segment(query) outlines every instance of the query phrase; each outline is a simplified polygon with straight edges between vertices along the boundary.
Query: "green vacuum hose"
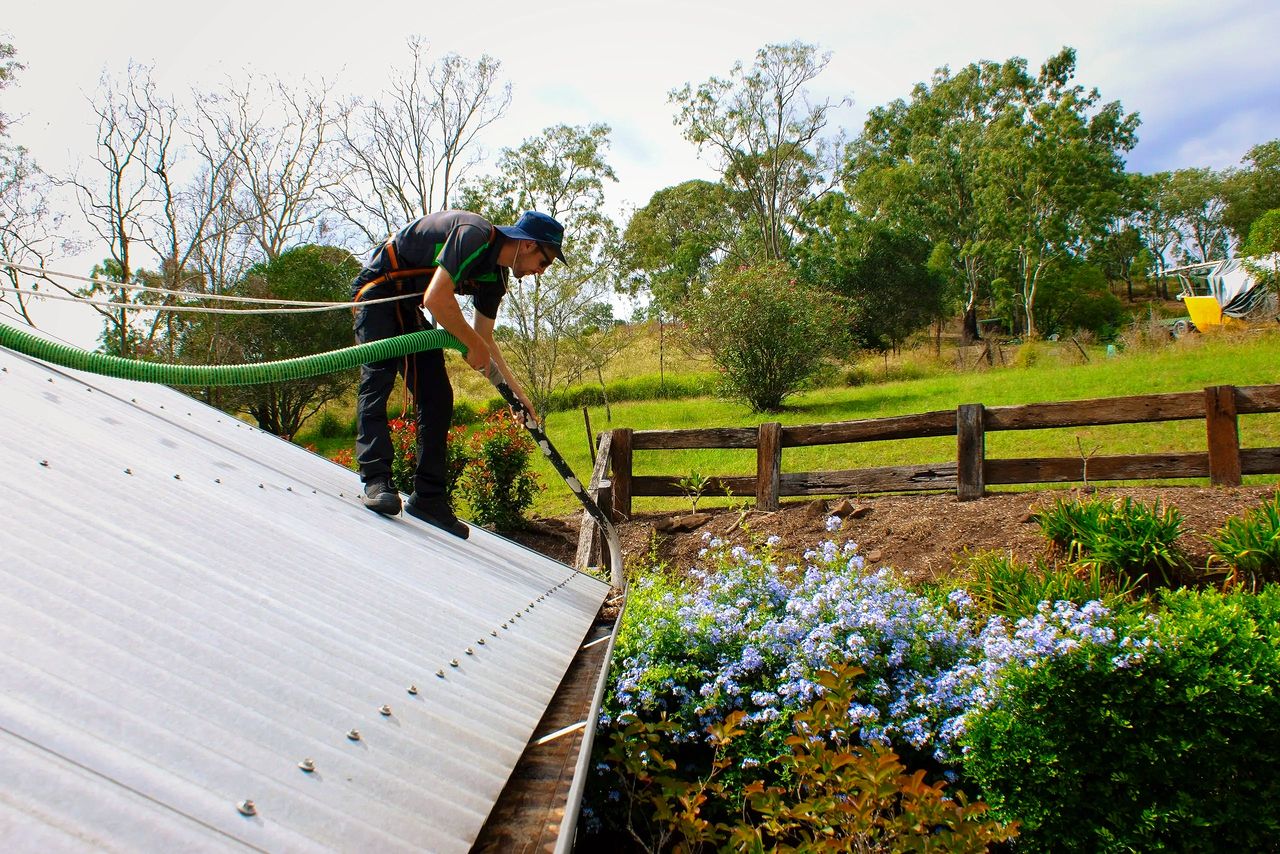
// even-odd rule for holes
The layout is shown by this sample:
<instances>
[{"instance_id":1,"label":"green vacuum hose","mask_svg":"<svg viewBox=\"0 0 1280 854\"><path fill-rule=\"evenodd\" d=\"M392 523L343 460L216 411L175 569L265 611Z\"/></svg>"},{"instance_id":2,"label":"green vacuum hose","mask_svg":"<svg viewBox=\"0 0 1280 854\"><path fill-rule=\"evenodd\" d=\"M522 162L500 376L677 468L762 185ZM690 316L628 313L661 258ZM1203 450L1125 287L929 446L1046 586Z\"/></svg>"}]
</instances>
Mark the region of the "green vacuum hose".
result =
<instances>
[{"instance_id":1,"label":"green vacuum hose","mask_svg":"<svg viewBox=\"0 0 1280 854\"><path fill-rule=\"evenodd\" d=\"M90 351L48 340L0 322L0 346L59 366L123 379L177 386L232 386L282 382L350 369L361 365L404 356L415 352L438 349L453 349L465 354L466 347L448 332L438 329L424 330L314 355L255 364L225 365L196 365L168 364L140 361Z\"/></svg>"}]
</instances>

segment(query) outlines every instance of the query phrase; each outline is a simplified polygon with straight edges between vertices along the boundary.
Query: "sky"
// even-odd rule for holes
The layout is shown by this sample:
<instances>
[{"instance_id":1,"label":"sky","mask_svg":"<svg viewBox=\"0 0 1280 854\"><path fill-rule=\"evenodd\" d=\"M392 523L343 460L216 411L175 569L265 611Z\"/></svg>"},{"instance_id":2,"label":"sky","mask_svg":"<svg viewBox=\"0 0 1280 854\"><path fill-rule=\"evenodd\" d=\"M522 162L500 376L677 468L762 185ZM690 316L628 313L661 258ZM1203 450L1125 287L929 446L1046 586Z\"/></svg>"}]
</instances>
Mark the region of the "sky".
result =
<instances>
[{"instance_id":1,"label":"sky","mask_svg":"<svg viewBox=\"0 0 1280 854\"><path fill-rule=\"evenodd\" d=\"M88 101L103 71L121 72L130 60L152 65L158 90L177 96L255 71L293 81L329 79L338 93L376 95L408 55L404 39L413 33L425 39L432 59L452 51L473 60L485 53L498 60L514 91L510 109L481 140L491 156L556 124L608 124L612 129L609 159L619 180L606 189L608 206L620 221L662 187L715 174L674 124L670 90L728 74L735 61L748 64L762 45L800 40L831 53L830 64L809 89L814 99L853 99L832 121L856 137L868 110L903 96L940 66L1024 56L1033 68L1065 45L1077 50L1077 81L1140 115L1139 142L1126 158L1130 171L1236 166L1250 146L1280 137L1280 4L1273 0L1127 0L1077 0L1071 3L844 0L699 2L570 0L392 3L381 0L339 4L317 0L227 0L219 4L125 0L111 4L72 1L57 4L13 3L0 21L0 36L13 43L26 69L0 97L0 110L21 119L10 132L49 173L63 173L88 156L95 131Z\"/></svg>"}]
</instances>

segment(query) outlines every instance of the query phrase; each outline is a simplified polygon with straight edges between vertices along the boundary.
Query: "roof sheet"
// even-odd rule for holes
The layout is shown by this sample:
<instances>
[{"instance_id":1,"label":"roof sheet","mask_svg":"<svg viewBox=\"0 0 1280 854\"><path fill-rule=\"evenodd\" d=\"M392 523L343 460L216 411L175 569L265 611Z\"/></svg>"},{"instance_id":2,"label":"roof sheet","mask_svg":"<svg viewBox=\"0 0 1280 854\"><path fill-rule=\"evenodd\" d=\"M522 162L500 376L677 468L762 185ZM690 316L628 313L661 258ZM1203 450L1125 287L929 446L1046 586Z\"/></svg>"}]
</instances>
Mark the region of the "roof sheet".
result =
<instances>
[{"instance_id":1,"label":"roof sheet","mask_svg":"<svg viewBox=\"0 0 1280 854\"><path fill-rule=\"evenodd\" d=\"M407 517L382 518L360 506L358 477L341 467L173 391L56 369L0 349L0 762L0 848L253 848L269 850L466 850L471 845L597 612L608 585L480 529L465 543ZM252 799L257 814L244 816L237 807Z\"/></svg>"}]
</instances>

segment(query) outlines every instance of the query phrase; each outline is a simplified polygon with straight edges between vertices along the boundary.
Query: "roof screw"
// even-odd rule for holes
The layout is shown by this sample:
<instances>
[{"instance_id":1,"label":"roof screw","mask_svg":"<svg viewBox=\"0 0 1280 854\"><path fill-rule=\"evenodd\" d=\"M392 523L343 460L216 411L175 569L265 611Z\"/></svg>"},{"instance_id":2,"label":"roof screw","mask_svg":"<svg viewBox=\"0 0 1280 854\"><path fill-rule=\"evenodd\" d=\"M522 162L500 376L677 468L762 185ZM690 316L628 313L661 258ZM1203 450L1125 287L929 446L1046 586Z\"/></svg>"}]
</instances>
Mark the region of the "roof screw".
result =
<instances>
[{"instance_id":1,"label":"roof screw","mask_svg":"<svg viewBox=\"0 0 1280 854\"><path fill-rule=\"evenodd\" d=\"M347 738L352 741L361 741L361 735L357 729L353 728L346 733Z\"/></svg>"},{"instance_id":2,"label":"roof screw","mask_svg":"<svg viewBox=\"0 0 1280 854\"><path fill-rule=\"evenodd\" d=\"M380 707L379 711L382 716L386 717L390 717L392 714L392 710L390 706L385 704Z\"/></svg>"},{"instance_id":3,"label":"roof screw","mask_svg":"<svg viewBox=\"0 0 1280 854\"><path fill-rule=\"evenodd\" d=\"M443 669L439 669L436 674L439 678L444 678L445 674Z\"/></svg>"},{"instance_id":4,"label":"roof screw","mask_svg":"<svg viewBox=\"0 0 1280 854\"><path fill-rule=\"evenodd\" d=\"M132 397L131 402L135 404L137 403L137 399Z\"/></svg>"},{"instance_id":5,"label":"roof screw","mask_svg":"<svg viewBox=\"0 0 1280 854\"><path fill-rule=\"evenodd\" d=\"M264 484L260 483L259 486L260 489L265 489Z\"/></svg>"},{"instance_id":6,"label":"roof screw","mask_svg":"<svg viewBox=\"0 0 1280 854\"><path fill-rule=\"evenodd\" d=\"M53 379L48 377L47 382L52 383L53 383Z\"/></svg>"},{"instance_id":7,"label":"roof screw","mask_svg":"<svg viewBox=\"0 0 1280 854\"><path fill-rule=\"evenodd\" d=\"M408 687L407 692L411 695L418 695L419 691L416 684L412 684Z\"/></svg>"},{"instance_id":8,"label":"roof screw","mask_svg":"<svg viewBox=\"0 0 1280 854\"><path fill-rule=\"evenodd\" d=\"M305 758L300 763L299 761L298 766L303 772L309 773L314 772L316 767L312 758Z\"/></svg>"},{"instance_id":9,"label":"roof screw","mask_svg":"<svg viewBox=\"0 0 1280 854\"><path fill-rule=\"evenodd\" d=\"M173 479L177 480L181 480L180 474L175 474L173 477Z\"/></svg>"},{"instance_id":10,"label":"roof screw","mask_svg":"<svg viewBox=\"0 0 1280 854\"><path fill-rule=\"evenodd\" d=\"M220 484L221 482L220 478L215 478L215 483Z\"/></svg>"},{"instance_id":11,"label":"roof screw","mask_svg":"<svg viewBox=\"0 0 1280 854\"><path fill-rule=\"evenodd\" d=\"M253 801L249 799L245 799L237 804L237 809L242 815L249 816L253 816L257 815L257 811L256 806Z\"/></svg>"},{"instance_id":12,"label":"roof screw","mask_svg":"<svg viewBox=\"0 0 1280 854\"><path fill-rule=\"evenodd\" d=\"M41 460L39 463L40 466L45 467L49 467L49 463L48 460Z\"/></svg>"},{"instance_id":13,"label":"roof screw","mask_svg":"<svg viewBox=\"0 0 1280 854\"><path fill-rule=\"evenodd\" d=\"M505 622L501 625L501 628L505 630L508 629L508 624L509 623Z\"/></svg>"},{"instance_id":14,"label":"roof screw","mask_svg":"<svg viewBox=\"0 0 1280 854\"><path fill-rule=\"evenodd\" d=\"M480 645L485 645L486 641L482 638L481 638L476 642Z\"/></svg>"},{"instance_id":15,"label":"roof screw","mask_svg":"<svg viewBox=\"0 0 1280 854\"><path fill-rule=\"evenodd\" d=\"M455 668L459 666L459 662L456 658L450 661L450 666Z\"/></svg>"},{"instance_id":16,"label":"roof screw","mask_svg":"<svg viewBox=\"0 0 1280 854\"><path fill-rule=\"evenodd\" d=\"M490 633L492 637L497 637L497 632L498 631L494 630Z\"/></svg>"},{"instance_id":17,"label":"roof screw","mask_svg":"<svg viewBox=\"0 0 1280 854\"><path fill-rule=\"evenodd\" d=\"M123 472L127 475L132 475L133 473L131 469L130 468L126 468Z\"/></svg>"},{"instance_id":18,"label":"roof screw","mask_svg":"<svg viewBox=\"0 0 1280 854\"><path fill-rule=\"evenodd\" d=\"M466 655L474 655L474 650L471 646L466 649Z\"/></svg>"},{"instance_id":19,"label":"roof screw","mask_svg":"<svg viewBox=\"0 0 1280 854\"><path fill-rule=\"evenodd\" d=\"M292 492L292 488L291 487L287 487L287 491Z\"/></svg>"}]
</instances>

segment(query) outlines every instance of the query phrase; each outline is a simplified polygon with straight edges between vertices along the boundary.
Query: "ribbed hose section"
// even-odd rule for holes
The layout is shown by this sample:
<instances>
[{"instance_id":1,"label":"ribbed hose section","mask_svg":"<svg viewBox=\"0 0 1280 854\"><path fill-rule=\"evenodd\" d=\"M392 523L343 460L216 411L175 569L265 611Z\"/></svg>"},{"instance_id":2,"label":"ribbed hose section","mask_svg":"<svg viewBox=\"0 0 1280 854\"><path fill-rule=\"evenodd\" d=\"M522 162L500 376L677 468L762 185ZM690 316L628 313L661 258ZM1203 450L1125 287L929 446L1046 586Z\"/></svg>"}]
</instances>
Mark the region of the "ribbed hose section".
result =
<instances>
[{"instance_id":1,"label":"ribbed hose section","mask_svg":"<svg viewBox=\"0 0 1280 854\"><path fill-rule=\"evenodd\" d=\"M59 366L123 379L177 386L234 386L281 382L336 372L417 352L438 349L453 349L465 354L466 347L450 333L438 329L424 330L315 355L255 364L227 365L176 365L140 361L84 350L68 345L50 341L4 324L0 324L0 346Z\"/></svg>"}]
</instances>

